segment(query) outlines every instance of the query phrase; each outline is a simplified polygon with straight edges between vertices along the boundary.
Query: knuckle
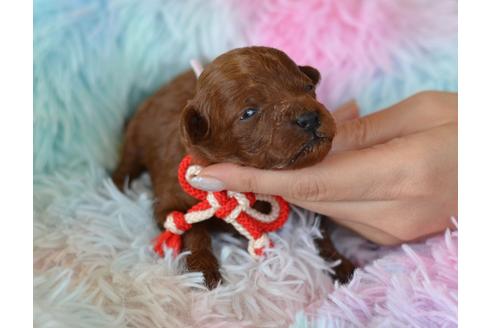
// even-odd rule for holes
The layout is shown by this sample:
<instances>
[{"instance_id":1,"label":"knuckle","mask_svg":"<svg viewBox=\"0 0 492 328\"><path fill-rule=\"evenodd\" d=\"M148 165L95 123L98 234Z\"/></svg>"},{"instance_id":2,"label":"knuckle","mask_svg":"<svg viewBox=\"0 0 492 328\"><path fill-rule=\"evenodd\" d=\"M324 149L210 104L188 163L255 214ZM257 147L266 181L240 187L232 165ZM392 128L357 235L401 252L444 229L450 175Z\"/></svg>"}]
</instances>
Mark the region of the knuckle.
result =
<instances>
[{"instance_id":1,"label":"knuckle","mask_svg":"<svg viewBox=\"0 0 492 328\"><path fill-rule=\"evenodd\" d=\"M258 187L258 180L256 176L251 174L245 175L247 174L241 174L240 183L240 187L238 191L255 192L259 192Z\"/></svg>"},{"instance_id":2,"label":"knuckle","mask_svg":"<svg viewBox=\"0 0 492 328\"><path fill-rule=\"evenodd\" d=\"M414 102L414 106L422 115L426 115L427 120L445 123L451 121L457 121L457 114L456 105L453 106L454 102L453 101L453 95L437 91L423 91L418 93L412 98Z\"/></svg>"},{"instance_id":3,"label":"knuckle","mask_svg":"<svg viewBox=\"0 0 492 328\"><path fill-rule=\"evenodd\" d=\"M408 99L408 103L411 107L415 108L416 111L422 115L430 113L429 112L429 108L433 106L435 101L435 92L433 91L422 91L417 93L412 97Z\"/></svg>"},{"instance_id":4,"label":"knuckle","mask_svg":"<svg viewBox=\"0 0 492 328\"><path fill-rule=\"evenodd\" d=\"M309 201L315 201L319 200L325 191L324 185L320 181L316 176L308 176L308 177L300 179L294 181L290 190L290 194L292 198L297 199Z\"/></svg>"},{"instance_id":5,"label":"knuckle","mask_svg":"<svg viewBox=\"0 0 492 328\"><path fill-rule=\"evenodd\" d=\"M257 192L261 192L257 189L259 189L258 180L256 177L257 176L250 176L247 180L247 189L248 191Z\"/></svg>"},{"instance_id":6,"label":"knuckle","mask_svg":"<svg viewBox=\"0 0 492 328\"><path fill-rule=\"evenodd\" d=\"M363 119L355 120L353 123L354 125L352 130L353 134L352 133L353 142L356 148L362 148L366 143L371 133L371 129L372 125L370 120L367 118L361 118Z\"/></svg>"},{"instance_id":7,"label":"knuckle","mask_svg":"<svg viewBox=\"0 0 492 328\"><path fill-rule=\"evenodd\" d=\"M423 91L417 92L414 97L420 100L428 100L433 98L437 93L436 91L425 90Z\"/></svg>"},{"instance_id":8,"label":"knuckle","mask_svg":"<svg viewBox=\"0 0 492 328\"><path fill-rule=\"evenodd\" d=\"M439 124L443 124L453 122L457 122L458 118L457 103L457 97L450 93L439 92L435 91L427 91L422 97L420 105L421 111L425 112L429 116L429 120L434 121L436 125Z\"/></svg>"},{"instance_id":9,"label":"knuckle","mask_svg":"<svg viewBox=\"0 0 492 328\"><path fill-rule=\"evenodd\" d=\"M422 91L415 94L413 98L417 103L421 107L427 108L430 105L435 103L436 99L440 98L440 92L435 91L431 91L425 90L427 91Z\"/></svg>"}]
</instances>

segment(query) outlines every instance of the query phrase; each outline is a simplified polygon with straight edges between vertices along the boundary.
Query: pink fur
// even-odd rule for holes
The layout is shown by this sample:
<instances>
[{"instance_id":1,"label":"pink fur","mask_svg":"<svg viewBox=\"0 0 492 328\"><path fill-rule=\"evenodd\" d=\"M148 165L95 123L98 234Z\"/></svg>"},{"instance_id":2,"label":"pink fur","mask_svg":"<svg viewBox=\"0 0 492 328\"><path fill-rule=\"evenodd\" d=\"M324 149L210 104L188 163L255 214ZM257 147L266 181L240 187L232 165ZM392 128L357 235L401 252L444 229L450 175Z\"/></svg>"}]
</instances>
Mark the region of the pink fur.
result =
<instances>
[{"instance_id":1,"label":"pink fur","mask_svg":"<svg viewBox=\"0 0 492 328\"><path fill-rule=\"evenodd\" d=\"M248 19L256 22L247 33L251 44L266 45L282 49L298 63L312 65L320 69L323 79L318 91L320 98L333 108L352 97L356 97L378 74L390 74L401 67L405 58L418 57L455 38L457 25L455 17L449 14L434 18L437 13L456 13L456 0L435 1L417 0L387 0L375 1L345 0L341 1L329 0L296 1L276 0L270 1L252 0L244 8ZM419 48L415 46L420 42Z\"/></svg>"},{"instance_id":2,"label":"pink fur","mask_svg":"<svg viewBox=\"0 0 492 328\"><path fill-rule=\"evenodd\" d=\"M265 282L259 277L260 286L254 284L250 286L252 297L241 299L246 303L257 303L262 309L262 313L244 313L245 317L262 316L265 312L275 316L280 307L286 318L293 318L297 312L296 308L307 301L311 301L298 316L297 321L292 327L306 327L306 321L311 327L457 327L458 279L458 231L447 231L424 242L396 247L377 247L343 229L338 229L335 233L335 240L351 258L359 262L363 267L357 270L352 281L345 286L327 284L324 290L316 292L304 287L298 288L296 294L298 304L293 307L292 301L287 301L291 295L284 301L282 296L274 301L267 288L261 287ZM194 305L195 313L195 321L203 327L251 327L251 322L241 320L241 314L236 320L232 319L224 320L223 316L211 317L207 315L210 310L214 312L230 311L231 298L214 296L215 308L209 309L211 299L199 297ZM271 305L268 309L264 302L269 299ZM268 284L281 283L281 281L269 281ZM243 306L242 312L250 307Z\"/></svg>"},{"instance_id":3,"label":"pink fur","mask_svg":"<svg viewBox=\"0 0 492 328\"><path fill-rule=\"evenodd\" d=\"M223 285L211 292L204 288L201 274L183 272L183 257L158 259L150 248L150 241L158 232L152 217L152 195L147 175L135 183L125 196L106 180L108 170L114 163L121 125L139 99L188 66L190 58L211 59L232 47L247 45L269 45L283 49L300 64L310 64L321 70L322 82L317 91L319 98L332 109L346 100L354 97L366 112L380 108L422 89L456 90L456 0L315 0L105 1L93 0L81 1L35 0L34 76L35 121L34 186L34 326L39 327L69 327L75 325L97 327L286 327L293 322L295 327L455 327L457 317L457 231L439 235L425 242L394 248L379 248L341 229L334 234L336 246L361 265L352 283L345 287L335 287L326 272L332 265L319 258L313 239L319 235L313 214L304 211L294 214L274 240L276 245L265 261L253 262L239 239L227 235L214 237L225 280Z\"/></svg>"},{"instance_id":4,"label":"pink fur","mask_svg":"<svg viewBox=\"0 0 492 328\"><path fill-rule=\"evenodd\" d=\"M382 327L457 327L458 279L458 231L448 231L441 236L434 237L423 243L403 246L394 250L382 249L380 254L387 254L367 266L362 270L357 271L354 278L348 286L339 286L325 299L306 308L306 313L313 322L325 322L338 323L333 326Z\"/></svg>"}]
</instances>

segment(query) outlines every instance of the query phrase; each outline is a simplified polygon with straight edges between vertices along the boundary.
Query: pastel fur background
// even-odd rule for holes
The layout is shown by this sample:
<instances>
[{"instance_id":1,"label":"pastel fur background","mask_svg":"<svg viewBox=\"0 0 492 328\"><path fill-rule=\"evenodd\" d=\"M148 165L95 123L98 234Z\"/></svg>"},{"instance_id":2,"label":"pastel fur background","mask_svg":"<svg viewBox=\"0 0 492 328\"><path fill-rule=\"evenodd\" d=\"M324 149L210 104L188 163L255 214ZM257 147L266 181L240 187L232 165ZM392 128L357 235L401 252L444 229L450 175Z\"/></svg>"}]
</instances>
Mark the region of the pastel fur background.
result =
<instances>
[{"instance_id":1,"label":"pastel fur background","mask_svg":"<svg viewBox=\"0 0 492 328\"><path fill-rule=\"evenodd\" d=\"M407 326L456 326L457 286L457 232L403 249L381 249L341 230L336 233L339 247L365 267L348 287L336 288L322 271L330 268L316 254L312 239L319 234L313 214L298 210L282 232L274 236L277 246L262 263L252 261L237 240L221 235L214 241L223 245L217 255L221 261L226 284L211 292L201 288L199 273L183 273L183 260L159 259L151 252L149 241L158 233L152 222L152 195L146 178L140 179L124 196L109 182L108 173L116 162L123 123L140 102L160 85L188 67L188 61L193 58L208 60L231 48L251 44L269 45L281 48L301 64L310 64L319 68L324 78L317 94L331 108L355 97L365 113L381 108L423 89L456 90L456 1L391 0L363 1L184 1L136 0L76 1L36 0L34 4L34 286L35 327L173 327L190 326L285 327L292 323L298 326ZM378 291L375 298L369 291Z\"/></svg>"}]
</instances>

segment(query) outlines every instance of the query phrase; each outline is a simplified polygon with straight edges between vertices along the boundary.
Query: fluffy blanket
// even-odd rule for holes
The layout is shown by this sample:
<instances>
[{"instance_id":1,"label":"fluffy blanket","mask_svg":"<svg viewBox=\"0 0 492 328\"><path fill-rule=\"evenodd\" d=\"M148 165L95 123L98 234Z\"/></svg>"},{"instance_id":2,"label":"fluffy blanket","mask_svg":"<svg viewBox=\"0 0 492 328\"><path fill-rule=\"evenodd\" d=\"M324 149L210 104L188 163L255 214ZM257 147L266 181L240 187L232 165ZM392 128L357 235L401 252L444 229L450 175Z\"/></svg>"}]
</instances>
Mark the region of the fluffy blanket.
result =
<instances>
[{"instance_id":1,"label":"fluffy blanket","mask_svg":"<svg viewBox=\"0 0 492 328\"><path fill-rule=\"evenodd\" d=\"M183 256L159 258L151 252L150 241L158 232L152 220L152 195L147 176L135 182L125 194L118 192L107 177L117 158L123 123L141 101L169 79L187 68L190 58L209 60L231 48L247 45L268 45L282 49L300 64L312 65L320 69L323 79L318 91L320 99L331 109L350 99L356 99L364 114L379 109L423 89L457 90L456 0L376 0L242 1L238 0L182 1L147 0L34 0L34 323L36 327L423 327L457 327L457 231L450 231L420 243L392 248L378 247L341 229L335 231L334 239L340 250L361 265L348 286L335 286L326 273L337 263L325 263L317 254L313 241L319 234L316 215L296 208L284 230L272 236L277 246L259 263L251 259L239 241L227 235L217 235L214 241L225 281L219 288L210 292L201 286L201 274L184 272Z\"/></svg>"}]
</instances>

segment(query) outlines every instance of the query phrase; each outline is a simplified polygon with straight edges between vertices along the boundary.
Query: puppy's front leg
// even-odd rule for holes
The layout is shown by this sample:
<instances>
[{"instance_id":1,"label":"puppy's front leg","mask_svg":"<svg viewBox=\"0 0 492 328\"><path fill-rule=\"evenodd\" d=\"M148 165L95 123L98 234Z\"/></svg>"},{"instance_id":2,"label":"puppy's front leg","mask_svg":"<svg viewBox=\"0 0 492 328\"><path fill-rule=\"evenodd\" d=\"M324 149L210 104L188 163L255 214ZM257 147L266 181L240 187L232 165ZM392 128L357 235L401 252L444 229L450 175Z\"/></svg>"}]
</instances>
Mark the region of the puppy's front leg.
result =
<instances>
[{"instance_id":1,"label":"puppy's front leg","mask_svg":"<svg viewBox=\"0 0 492 328\"><path fill-rule=\"evenodd\" d=\"M340 264L334 268L335 273L333 276L334 278L343 284L348 282L351 278L355 269L355 267L352 262L339 253L333 244L330 236L331 232L330 225L327 217L322 217L320 224L320 230L323 238L316 240L320 256L327 261L332 261L341 260Z\"/></svg>"},{"instance_id":2,"label":"puppy's front leg","mask_svg":"<svg viewBox=\"0 0 492 328\"><path fill-rule=\"evenodd\" d=\"M184 249L192 252L186 259L187 266L190 271L203 272L205 285L210 289L214 289L222 278L219 269L219 265L217 260L212 251L211 239L206 222L194 223L192 228L183 235Z\"/></svg>"}]
</instances>

